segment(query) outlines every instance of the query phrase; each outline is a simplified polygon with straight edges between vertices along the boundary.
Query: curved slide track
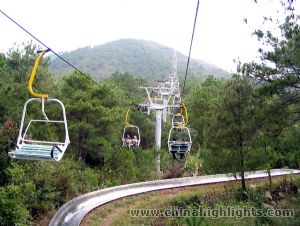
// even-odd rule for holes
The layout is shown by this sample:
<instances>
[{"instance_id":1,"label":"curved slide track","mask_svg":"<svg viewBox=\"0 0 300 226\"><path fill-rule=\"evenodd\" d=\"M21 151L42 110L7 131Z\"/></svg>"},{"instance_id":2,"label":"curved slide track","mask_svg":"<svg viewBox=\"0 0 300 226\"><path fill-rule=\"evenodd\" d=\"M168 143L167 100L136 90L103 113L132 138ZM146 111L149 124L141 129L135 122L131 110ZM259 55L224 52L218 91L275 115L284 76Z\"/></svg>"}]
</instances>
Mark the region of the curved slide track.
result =
<instances>
[{"instance_id":1,"label":"curved slide track","mask_svg":"<svg viewBox=\"0 0 300 226\"><path fill-rule=\"evenodd\" d=\"M107 188L82 195L64 204L56 213L48 226L79 226L85 215L95 208L99 206L117 199L125 197L148 192L153 191L199 185L241 180L240 176L233 174L218 174L214 175L180 178L160 180L136 183ZM300 170L290 169L271 169L271 176L281 176L293 174L300 174ZM268 177L267 170L261 170L259 171L255 171L245 172L245 179L256 179Z\"/></svg>"}]
</instances>

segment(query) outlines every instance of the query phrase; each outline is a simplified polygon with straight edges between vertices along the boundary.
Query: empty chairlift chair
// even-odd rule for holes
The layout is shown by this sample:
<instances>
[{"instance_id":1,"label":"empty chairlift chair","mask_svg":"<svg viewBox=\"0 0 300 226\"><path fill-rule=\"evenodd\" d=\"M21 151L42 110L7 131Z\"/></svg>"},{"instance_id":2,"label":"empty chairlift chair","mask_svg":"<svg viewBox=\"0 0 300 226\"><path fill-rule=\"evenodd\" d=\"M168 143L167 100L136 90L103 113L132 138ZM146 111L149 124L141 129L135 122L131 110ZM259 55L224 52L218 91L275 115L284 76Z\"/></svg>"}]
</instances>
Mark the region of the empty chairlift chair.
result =
<instances>
[{"instance_id":1,"label":"empty chairlift chair","mask_svg":"<svg viewBox=\"0 0 300 226\"><path fill-rule=\"evenodd\" d=\"M35 93L32 89L32 83L34 79L38 65L41 60L43 56L47 50L41 52L34 65L28 85L29 92L34 98L27 100L24 106L18 138L16 143L14 143L15 149L8 152L8 155L12 158L19 159L34 160L38 160L59 161L63 156L70 142L69 138L65 108L63 104L60 100L52 98L48 98L48 94L39 94ZM57 140L39 140L29 136L29 132L33 124L45 124L49 126L54 124L59 125L63 128L64 132L64 138L59 141ZM25 129L26 119L27 107L30 102L41 102L41 112L43 116L43 119L33 119L27 120L28 122ZM49 119L45 112L45 108L46 102L52 102L57 104L61 107L62 119L60 120L53 120Z\"/></svg>"},{"instance_id":2,"label":"empty chairlift chair","mask_svg":"<svg viewBox=\"0 0 300 226\"><path fill-rule=\"evenodd\" d=\"M31 98L25 103L19 131L19 135L17 141L14 146L15 146L15 150L13 150L8 153L10 157L18 159L36 160L40 160L59 161L63 156L70 142L68 133L66 115L64 106L62 102L56 99L49 98L46 102L53 102L58 103L62 110L63 120L49 120L44 111L44 98L42 98L42 109L44 115L44 119L31 119L27 124L26 128L24 128L27 106L30 102L37 101L41 101L41 98ZM35 123L44 124L59 124L63 125L64 131L64 139L61 141L57 141L37 140L29 136L30 127Z\"/></svg>"}]
</instances>

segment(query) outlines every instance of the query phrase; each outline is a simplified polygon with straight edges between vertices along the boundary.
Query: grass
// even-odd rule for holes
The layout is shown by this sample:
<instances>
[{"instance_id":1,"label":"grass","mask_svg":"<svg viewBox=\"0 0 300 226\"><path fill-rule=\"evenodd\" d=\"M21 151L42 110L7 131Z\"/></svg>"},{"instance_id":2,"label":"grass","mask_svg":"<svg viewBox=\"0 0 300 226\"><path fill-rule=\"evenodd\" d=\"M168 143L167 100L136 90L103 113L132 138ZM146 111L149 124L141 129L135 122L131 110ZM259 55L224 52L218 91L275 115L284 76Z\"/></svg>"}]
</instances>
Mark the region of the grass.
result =
<instances>
[{"instance_id":1,"label":"grass","mask_svg":"<svg viewBox=\"0 0 300 226\"><path fill-rule=\"evenodd\" d=\"M300 186L300 176L288 176L290 177L278 178L273 179L273 191L272 195L273 199L272 207L265 195L268 187L268 180L252 181L247 182L248 188L247 195L241 195L239 183L232 183L207 185L199 187L194 187L178 189L174 189L157 192L153 192L141 195L124 198L105 205L97 209L87 216L82 225L112 225L116 226L127 225L127 226L136 225L144 226L148 225L154 226L203 225L226 225L278 225L293 226L300 225L300 196L299 192ZM130 209L191 209L199 209L200 205L204 209L210 209L222 207L249 208L258 208L267 211L268 207L279 209L294 209L295 218L273 217L246 217L239 219L232 217L222 217L215 219L208 217L198 218L190 217L130 217ZM276 195L279 191L285 197L277 200Z\"/></svg>"}]
</instances>

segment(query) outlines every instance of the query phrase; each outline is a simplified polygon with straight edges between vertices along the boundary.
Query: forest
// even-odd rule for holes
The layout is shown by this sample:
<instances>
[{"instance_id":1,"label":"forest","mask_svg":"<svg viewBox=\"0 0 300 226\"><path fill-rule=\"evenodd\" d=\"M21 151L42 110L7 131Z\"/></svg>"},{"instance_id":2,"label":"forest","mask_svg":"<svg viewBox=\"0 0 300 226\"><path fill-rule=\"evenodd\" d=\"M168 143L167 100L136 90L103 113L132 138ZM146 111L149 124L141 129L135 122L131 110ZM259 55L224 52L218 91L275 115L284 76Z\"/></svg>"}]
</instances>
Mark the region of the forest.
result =
<instances>
[{"instance_id":1,"label":"forest","mask_svg":"<svg viewBox=\"0 0 300 226\"><path fill-rule=\"evenodd\" d=\"M135 108L130 120L141 129L141 148L129 149L121 147L121 137L124 126L124 117L129 105L141 104L145 94L137 87L148 82L146 78L137 78L132 74L115 72L106 79L95 83L90 79L92 75L83 76L75 71L59 79L50 72L50 58L46 58L40 63L33 89L61 100L65 104L70 138L70 144L62 160L58 162L32 161L16 160L9 158L7 152L13 148L11 142L16 140L24 104L30 97L26 90L27 84L39 47L31 43L15 46L5 53L0 53L0 225L27 225L34 224L46 217L51 217L57 209L69 200L82 194L99 189L123 184L156 179L154 160L157 152L154 148L154 113L147 117ZM267 47L259 49L261 62L237 62L237 73L231 75L231 79L218 79L211 75L204 79L188 77L186 87L186 93L183 100L189 111L189 122L193 143L191 152L184 161L174 160L167 150L168 123L162 134L161 169L163 173L162 178L166 178L234 172L238 173L252 170L280 168L300 168L300 126L299 122L300 106L300 37L299 16L294 13L292 1L287 1L285 20L279 27L281 32L279 37L267 30L255 30L254 35ZM54 139L62 135L62 129L35 127L31 132L33 136L43 139ZM28 110L28 118L40 118L39 105L33 105ZM58 117L57 108L50 105L45 110L49 116ZM246 183L242 180L241 187L244 191L248 190ZM274 23L266 17L266 23Z\"/></svg>"}]
</instances>

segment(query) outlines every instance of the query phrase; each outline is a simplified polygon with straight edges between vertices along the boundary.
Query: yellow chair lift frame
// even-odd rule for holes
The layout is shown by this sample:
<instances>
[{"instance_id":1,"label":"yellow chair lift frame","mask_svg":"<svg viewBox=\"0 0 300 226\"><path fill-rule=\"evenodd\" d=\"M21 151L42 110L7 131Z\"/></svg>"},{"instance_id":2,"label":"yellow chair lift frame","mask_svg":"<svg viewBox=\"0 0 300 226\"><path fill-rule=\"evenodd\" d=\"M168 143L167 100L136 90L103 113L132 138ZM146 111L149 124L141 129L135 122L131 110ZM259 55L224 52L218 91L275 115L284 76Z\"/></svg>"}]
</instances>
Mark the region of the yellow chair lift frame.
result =
<instances>
[{"instance_id":1,"label":"yellow chair lift frame","mask_svg":"<svg viewBox=\"0 0 300 226\"><path fill-rule=\"evenodd\" d=\"M132 110L129 108L126 113L125 120L125 126L123 130L122 141L122 146L125 147L130 148L139 147L141 139L140 138L140 134L139 127L128 123L129 112ZM130 130L135 130L134 135L138 136L137 137L137 138L134 142L133 138L130 143L130 140L128 140L127 136Z\"/></svg>"},{"instance_id":2,"label":"yellow chair lift frame","mask_svg":"<svg viewBox=\"0 0 300 226\"><path fill-rule=\"evenodd\" d=\"M44 55L48 50L43 50L39 55L35 62L28 84L28 91L33 97L26 101L23 110L20 126L18 138L16 144L14 143L15 149L7 153L12 158L19 159L34 160L38 160L59 161L63 156L66 150L69 143L70 143L67 125L67 121L66 117L65 108L63 104L60 100L48 97L48 94L39 94L34 92L32 88L32 84L39 64L42 59ZM27 136L30 125L35 122L36 123L63 124L65 132L65 137L64 142L60 141L44 141L36 140L32 139ZM42 113L45 119L31 119L27 125L26 129L24 129L24 125L26 114L28 104L34 101L41 102ZM45 102L56 102L61 107L63 119L61 120L50 120L47 116L45 112Z\"/></svg>"}]
</instances>

